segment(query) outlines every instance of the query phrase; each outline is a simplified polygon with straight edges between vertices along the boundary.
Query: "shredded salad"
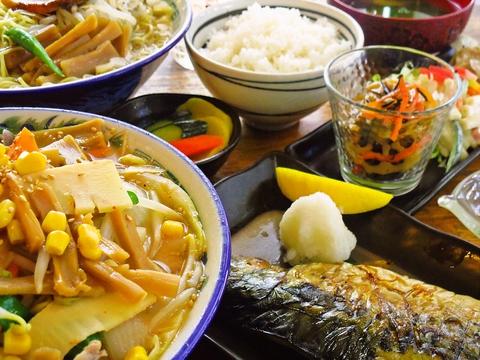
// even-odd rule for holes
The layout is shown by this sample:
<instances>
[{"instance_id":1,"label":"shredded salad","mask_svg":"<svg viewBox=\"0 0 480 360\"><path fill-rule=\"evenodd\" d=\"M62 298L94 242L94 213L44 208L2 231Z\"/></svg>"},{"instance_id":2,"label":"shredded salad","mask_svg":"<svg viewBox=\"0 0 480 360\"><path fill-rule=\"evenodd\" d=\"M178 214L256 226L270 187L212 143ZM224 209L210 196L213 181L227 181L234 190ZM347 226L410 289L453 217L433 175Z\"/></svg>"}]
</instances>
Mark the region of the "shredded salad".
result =
<instances>
[{"instance_id":1,"label":"shredded salad","mask_svg":"<svg viewBox=\"0 0 480 360\"><path fill-rule=\"evenodd\" d=\"M468 151L476 147L480 144L480 84L479 79L480 71L480 67L477 66L480 58L480 51L472 51L472 49L467 48L459 51L455 59L455 72L459 75L462 80L462 95L450 113L449 120L445 125L440 139L432 157L437 159L440 165L445 167L448 172L454 165L468 156ZM453 77L453 73L449 72L441 72L434 68L428 68L423 70L429 77L439 82L446 81Z\"/></svg>"},{"instance_id":2,"label":"shredded salad","mask_svg":"<svg viewBox=\"0 0 480 360\"><path fill-rule=\"evenodd\" d=\"M446 78L440 81L427 73L428 69L414 67L412 63L407 62L399 72L383 77L377 73L367 84L366 91L355 100L366 106L359 114L350 130L351 135L347 141L346 149L350 158L355 160L354 171L356 175L374 177L379 180L387 180L409 170L421 160L424 147L432 141L432 135L430 129L437 115L422 112L433 109L445 103L454 95L456 88L453 78Z\"/></svg>"}]
</instances>

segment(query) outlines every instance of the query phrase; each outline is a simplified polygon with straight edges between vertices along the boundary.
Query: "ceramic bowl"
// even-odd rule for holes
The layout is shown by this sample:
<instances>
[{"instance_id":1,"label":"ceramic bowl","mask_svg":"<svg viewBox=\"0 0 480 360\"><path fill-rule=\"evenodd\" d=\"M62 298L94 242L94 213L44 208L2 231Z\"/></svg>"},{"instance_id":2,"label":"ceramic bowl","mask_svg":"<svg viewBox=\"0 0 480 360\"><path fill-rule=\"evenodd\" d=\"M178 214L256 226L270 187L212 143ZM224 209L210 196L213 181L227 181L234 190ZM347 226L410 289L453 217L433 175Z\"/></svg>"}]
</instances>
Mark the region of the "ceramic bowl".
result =
<instances>
[{"instance_id":1,"label":"ceramic bowl","mask_svg":"<svg viewBox=\"0 0 480 360\"><path fill-rule=\"evenodd\" d=\"M0 89L0 106L27 106L52 107L78 110L103 114L125 101L130 95L148 79L163 61L171 48L175 46L184 36L191 23L192 15L188 0L172 0L170 3L175 5L177 10L173 23L173 32L171 38L160 48L148 56L114 71L100 75L71 82L40 87L36 87L9 89Z\"/></svg>"},{"instance_id":2,"label":"ceramic bowl","mask_svg":"<svg viewBox=\"0 0 480 360\"><path fill-rule=\"evenodd\" d=\"M132 124L145 129L152 123L152 118L157 120L163 117L167 117L174 112L177 107L184 103L190 98L194 97L204 99L223 111L231 118L233 127L232 133L228 145L220 152L210 157L195 161L195 164L209 177L213 176L226 160L239 141L241 134L241 124L240 119L235 110L222 101L211 97L200 95L163 93L165 94L150 94L130 99L126 102L113 110L108 115L112 117Z\"/></svg>"},{"instance_id":3,"label":"ceramic bowl","mask_svg":"<svg viewBox=\"0 0 480 360\"><path fill-rule=\"evenodd\" d=\"M134 126L106 117L99 117L106 121L109 126L119 130L128 132L129 142L133 148L149 156L153 162L157 163L173 174L192 199L196 206L202 221L207 241L207 250L205 266L205 272L208 280L200 293L179 333L163 355L163 359L184 359L191 351L208 326L218 306L226 282L230 261L230 234L224 210L215 189L210 182L194 163L167 143L145 131ZM9 126L20 126L24 124L31 128L37 128L46 124L50 127L55 127L68 121L80 122L99 116L87 113L74 111L42 108L1 108L0 113L0 124L4 124L8 121Z\"/></svg>"},{"instance_id":4,"label":"ceramic bowl","mask_svg":"<svg viewBox=\"0 0 480 360\"><path fill-rule=\"evenodd\" d=\"M238 0L209 7L207 11L195 18L191 27L186 36L187 49L196 71L205 86L215 96L236 108L245 119L246 123L257 128L268 130L279 130L293 125L303 116L313 111L327 101L327 96L322 69L297 73L279 74L260 73L251 71L243 70L219 63L207 57L202 53L201 48L205 46L212 32L222 26L230 16L238 15L254 2L254 0ZM359 48L363 46L364 39L362 30L356 21L347 14L331 6L302 0L258 0L259 4L265 6L294 8L299 9L302 14L313 19L321 17L326 17L338 27L340 35L348 40L353 44L352 48Z\"/></svg>"},{"instance_id":5,"label":"ceramic bowl","mask_svg":"<svg viewBox=\"0 0 480 360\"><path fill-rule=\"evenodd\" d=\"M459 9L442 16L415 19L409 18L385 18L381 16L374 15L363 12L349 5L353 0L328 0L328 3L346 12L356 19L361 26L365 34L365 41L366 45L394 45L410 47L428 52L437 52L442 51L455 41L462 32L466 25L471 14L475 0L455 0L449 1Z\"/></svg>"}]
</instances>

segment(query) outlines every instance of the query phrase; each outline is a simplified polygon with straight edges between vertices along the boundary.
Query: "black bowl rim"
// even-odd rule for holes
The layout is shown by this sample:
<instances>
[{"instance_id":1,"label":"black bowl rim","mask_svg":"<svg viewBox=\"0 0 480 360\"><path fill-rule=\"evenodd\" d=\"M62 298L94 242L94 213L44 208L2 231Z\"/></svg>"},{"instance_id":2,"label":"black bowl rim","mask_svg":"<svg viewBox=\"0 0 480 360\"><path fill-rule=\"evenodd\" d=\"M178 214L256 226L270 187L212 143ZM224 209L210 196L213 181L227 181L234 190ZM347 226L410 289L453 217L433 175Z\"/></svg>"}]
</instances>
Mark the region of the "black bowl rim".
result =
<instances>
[{"instance_id":1,"label":"black bowl rim","mask_svg":"<svg viewBox=\"0 0 480 360\"><path fill-rule=\"evenodd\" d=\"M127 101L109 111L108 116L118 119L118 115L123 109L134 106L138 102L142 100L166 96L195 97L201 98L210 102L214 103L214 105L219 107L229 115L232 120L232 132L227 146L216 154L207 158L196 161L192 161L199 166L213 162L232 151L238 144L240 140L242 127L239 115L236 109L219 99L208 95L184 93L151 93L127 99ZM134 124L132 125L136 126L138 125ZM128 121L120 120L126 122Z\"/></svg>"}]
</instances>

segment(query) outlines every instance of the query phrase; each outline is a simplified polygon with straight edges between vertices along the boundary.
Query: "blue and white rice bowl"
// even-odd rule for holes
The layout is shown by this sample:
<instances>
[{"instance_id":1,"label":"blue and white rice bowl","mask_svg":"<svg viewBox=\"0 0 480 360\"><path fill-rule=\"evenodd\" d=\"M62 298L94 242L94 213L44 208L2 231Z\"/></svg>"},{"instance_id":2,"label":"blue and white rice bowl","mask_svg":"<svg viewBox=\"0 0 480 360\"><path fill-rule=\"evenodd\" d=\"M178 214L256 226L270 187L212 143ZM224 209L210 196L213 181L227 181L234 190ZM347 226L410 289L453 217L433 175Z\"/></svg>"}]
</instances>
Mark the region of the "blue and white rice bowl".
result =
<instances>
[{"instance_id":1,"label":"blue and white rice bowl","mask_svg":"<svg viewBox=\"0 0 480 360\"><path fill-rule=\"evenodd\" d=\"M275 73L255 72L241 69L218 62L206 56L202 50L206 45L213 32L222 27L231 16L239 15L255 2L262 6L294 8L298 9L301 14L311 19L326 18L337 27L340 36L352 43L351 48L359 48L363 46L364 40L363 32L359 24L346 13L328 5L301 0L238 0L209 7L205 12L195 18L186 36L187 49L196 71L203 83L212 94L236 108L245 119L247 123L257 128L268 130L279 130L294 125L302 117L315 110L321 105L327 101L327 93L322 69L291 73Z\"/></svg>"},{"instance_id":2,"label":"blue and white rice bowl","mask_svg":"<svg viewBox=\"0 0 480 360\"><path fill-rule=\"evenodd\" d=\"M187 317L174 340L163 354L162 359L184 359L192 350L205 331L213 317L218 306L226 283L230 264L230 234L226 216L219 198L213 186L200 169L187 157L163 140L135 126L110 118L77 111L42 108L0 108L0 124L4 124L8 120L11 125L13 120L16 124L28 123L49 124L49 127L56 127L63 123L73 122L77 123L95 118L103 119L109 127L127 132L130 144L135 144L128 149L134 152L140 152L150 157L152 162L166 169L175 177L190 196L196 207L206 236L207 248L205 259L205 269L206 281Z\"/></svg>"}]
</instances>

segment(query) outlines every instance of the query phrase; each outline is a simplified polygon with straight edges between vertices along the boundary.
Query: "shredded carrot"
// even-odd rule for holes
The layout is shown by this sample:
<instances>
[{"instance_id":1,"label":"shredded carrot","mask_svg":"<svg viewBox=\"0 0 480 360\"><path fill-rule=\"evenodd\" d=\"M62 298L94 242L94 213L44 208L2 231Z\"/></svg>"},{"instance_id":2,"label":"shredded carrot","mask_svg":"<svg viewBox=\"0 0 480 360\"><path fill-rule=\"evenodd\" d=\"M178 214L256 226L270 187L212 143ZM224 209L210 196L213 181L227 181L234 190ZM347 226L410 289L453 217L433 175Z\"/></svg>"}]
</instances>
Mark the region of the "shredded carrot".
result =
<instances>
[{"instance_id":1,"label":"shredded carrot","mask_svg":"<svg viewBox=\"0 0 480 360\"><path fill-rule=\"evenodd\" d=\"M391 155L386 155L379 153L378 153L371 151L367 151L361 154L361 158L364 160L375 160L389 162L391 161L392 157Z\"/></svg>"},{"instance_id":2,"label":"shredded carrot","mask_svg":"<svg viewBox=\"0 0 480 360\"><path fill-rule=\"evenodd\" d=\"M412 144L411 146L404 150L393 156L392 161L393 162L398 162L405 159L413 154L422 146L424 142L423 141L419 141L419 142Z\"/></svg>"},{"instance_id":3,"label":"shredded carrot","mask_svg":"<svg viewBox=\"0 0 480 360\"><path fill-rule=\"evenodd\" d=\"M431 139L428 135L419 141L413 144L409 147L398 153L394 155L386 155L378 153L371 151L366 151L360 155L361 159L366 160L371 160L371 159L380 161L385 162L395 163L405 159L413 154L418 150L426 143Z\"/></svg>"},{"instance_id":4,"label":"shredded carrot","mask_svg":"<svg viewBox=\"0 0 480 360\"><path fill-rule=\"evenodd\" d=\"M401 76L399 80L398 89L401 96L401 103L399 109L399 113L406 112L409 101L409 91L405 83L403 76ZM393 141L397 141L403 121L403 119L401 115L394 117L393 124L393 128L389 138Z\"/></svg>"},{"instance_id":5,"label":"shredded carrot","mask_svg":"<svg viewBox=\"0 0 480 360\"><path fill-rule=\"evenodd\" d=\"M92 155L97 158L103 158L107 156L111 153L111 149L108 147L100 147L98 148L90 149L88 152Z\"/></svg>"},{"instance_id":6,"label":"shredded carrot","mask_svg":"<svg viewBox=\"0 0 480 360\"><path fill-rule=\"evenodd\" d=\"M28 151L29 152L38 150L38 146L35 140L35 136L31 131L24 127L16 136L12 144L10 146L7 155L13 160L17 159L20 154L24 151Z\"/></svg>"},{"instance_id":7,"label":"shredded carrot","mask_svg":"<svg viewBox=\"0 0 480 360\"><path fill-rule=\"evenodd\" d=\"M20 268L16 263L12 262L7 268L7 271L9 271L11 275L12 278L14 278L18 277L20 269Z\"/></svg>"},{"instance_id":8,"label":"shredded carrot","mask_svg":"<svg viewBox=\"0 0 480 360\"><path fill-rule=\"evenodd\" d=\"M396 118L395 116L393 123L393 127L392 131L390 135L390 139L395 142L398 138L400 132L401 126L402 128L403 119L401 116L397 116Z\"/></svg>"}]
</instances>

